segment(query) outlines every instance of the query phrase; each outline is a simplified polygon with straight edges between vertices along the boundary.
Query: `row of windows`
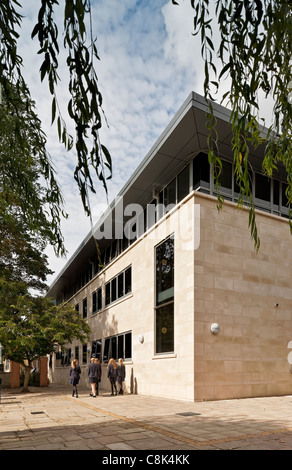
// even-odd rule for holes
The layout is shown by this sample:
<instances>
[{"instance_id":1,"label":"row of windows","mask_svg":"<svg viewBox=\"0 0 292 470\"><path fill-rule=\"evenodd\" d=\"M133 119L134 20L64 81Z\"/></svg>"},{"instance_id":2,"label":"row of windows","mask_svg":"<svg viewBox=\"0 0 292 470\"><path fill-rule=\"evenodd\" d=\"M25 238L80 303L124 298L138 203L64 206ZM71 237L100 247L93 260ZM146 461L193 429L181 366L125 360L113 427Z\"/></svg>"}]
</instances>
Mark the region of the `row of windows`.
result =
<instances>
[{"instance_id":1,"label":"row of windows","mask_svg":"<svg viewBox=\"0 0 292 470\"><path fill-rule=\"evenodd\" d=\"M105 284L105 306L106 308L109 304L118 300L132 292L132 267L130 266L120 273ZM103 302L102 287L99 287L96 291L92 293L92 315L102 310L103 306ZM87 318L88 314L88 305L87 298L82 299L82 314L83 318ZM76 310L80 312L79 305L80 304L76 304Z\"/></svg>"},{"instance_id":2,"label":"row of windows","mask_svg":"<svg viewBox=\"0 0 292 470\"><path fill-rule=\"evenodd\" d=\"M136 218L132 220L128 227L127 233L120 239L114 239L101 254L101 259L96 258L81 275L75 284L64 294L66 299L70 298L106 266L160 219L193 190L205 192L216 196L216 189L212 175L212 171L206 153L201 152L174 178L159 192L158 197L152 200ZM250 171L250 180L256 207L262 210L286 217L289 216L288 200L286 194L287 184L278 179L271 179L259 173ZM225 199L237 202L239 195L239 188L234 175L234 163L222 160L222 171L219 178L220 192ZM113 286L107 288L108 300L119 295L114 284L119 280L113 282Z\"/></svg>"},{"instance_id":3,"label":"row of windows","mask_svg":"<svg viewBox=\"0 0 292 470\"><path fill-rule=\"evenodd\" d=\"M78 360L80 364L86 365L88 363L88 359L94 355L102 362L107 363L112 357L117 361L120 357L124 360L130 360L132 357L132 331L119 334L108 337L103 340L101 339L93 341L90 348L85 343L81 348L76 345L73 352L71 348L66 349L64 352L60 352L56 354L56 358L62 366L69 366L73 358Z\"/></svg>"}]
</instances>

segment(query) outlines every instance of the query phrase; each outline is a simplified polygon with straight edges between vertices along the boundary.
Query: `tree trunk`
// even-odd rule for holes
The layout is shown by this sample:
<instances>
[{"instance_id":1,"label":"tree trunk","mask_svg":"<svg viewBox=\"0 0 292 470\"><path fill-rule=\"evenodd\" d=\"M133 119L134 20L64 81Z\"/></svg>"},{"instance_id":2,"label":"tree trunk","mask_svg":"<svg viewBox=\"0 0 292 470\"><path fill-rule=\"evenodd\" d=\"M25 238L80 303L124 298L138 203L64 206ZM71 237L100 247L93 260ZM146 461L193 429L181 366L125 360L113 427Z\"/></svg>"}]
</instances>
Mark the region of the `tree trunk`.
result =
<instances>
[{"instance_id":1,"label":"tree trunk","mask_svg":"<svg viewBox=\"0 0 292 470\"><path fill-rule=\"evenodd\" d=\"M32 368L30 364L29 366L25 366L25 374L24 383L23 387L21 391L23 393L28 393L29 391L28 385L30 377L31 370Z\"/></svg>"}]
</instances>

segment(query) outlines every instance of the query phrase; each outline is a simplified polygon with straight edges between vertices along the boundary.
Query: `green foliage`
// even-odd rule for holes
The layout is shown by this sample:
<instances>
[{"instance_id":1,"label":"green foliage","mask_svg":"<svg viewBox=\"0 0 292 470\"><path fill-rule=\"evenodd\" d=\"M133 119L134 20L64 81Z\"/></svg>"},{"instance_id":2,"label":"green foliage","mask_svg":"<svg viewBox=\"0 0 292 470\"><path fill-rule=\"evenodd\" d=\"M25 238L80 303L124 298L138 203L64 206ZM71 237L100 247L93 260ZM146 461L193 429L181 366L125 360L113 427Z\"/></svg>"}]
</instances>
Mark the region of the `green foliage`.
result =
<instances>
[{"instance_id":1,"label":"green foliage","mask_svg":"<svg viewBox=\"0 0 292 470\"><path fill-rule=\"evenodd\" d=\"M190 0L194 11L194 35L200 35L201 53L205 66L204 93L209 105L209 160L213 165L218 178L220 174L220 156L217 146L216 124L213 111L214 94L218 93L222 84L229 78L230 88L223 96L222 102L232 109L230 121L234 135L232 141L236 179L241 191L240 206L245 201L249 202L250 210L250 228L257 250L260 242L256 225L254 204L249 177L250 169L249 153L251 148L255 148L264 142L266 149L262 167L265 174L271 177L280 166L286 168L288 185L287 194L288 201L292 205L292 110L288 98L288 85L292 77L292 9L290 0L218 0L214 1L204 0ZM259 106L260 94L273 99L273 121L269 126L267 132L263 133ZM290 216L290 227L292 232L292 225ZM218 203L222 204L222 197Z\"/></svg>"},{"instance_id":2,"label":"green foliage","mask_svg":"<svg viewBox=\"0 0 292 470\"><path fill-rule=\"evenodd\" d=\"M75 338L83 342L88 338L90 331L87 323L75 309L73 305L61 305L57 306L52 303L50 299L30 296L26 294L15 296L15 304L9 304L6 302L0 306L0 342L4 348L4 352L6 357L27 367L30 367L33 361L41 356L45 356L53 352L56 345L64 346L67 343L71 343Z\"/></svg>"},{"instance_id":3,"label":"green foliage","mask_svg":"<svg viewBox=\"0 0 292 470\"><path fill-rule=\"evenodd\" d=\"M69 116L74 120L76 133L75 139L67 133L67 127L60 110L57 97L59 44L59 33L54 17L54 8L59 4L58 0L41 0L37 23L32 32L32 39L37 37L40 45L39 54L44 57L40 70L40 77L42 81L46 78L48 82L49 91L52 96L52 122L56 121L59 140L64 144L65 148L69 150L75 145L77 160L74 175L78 185L85 211L90 215L88 189L95 193L92 170L107 191L105 169L109 169L109 178L111 174L112 164L109 151L100 143L99 130L102 125L102 97L98 87L98 81L95 71L94 62L98 57L96 46L92 36L91 23L91 9L90 0L65 0L63 46L68 50L67 63L70 78L68 86L71 96L68 106ZM22 97L27 97L24 102L26 106L30 107L29 116L33 111L29 92L22 75L23 62L17 51L17 42L19 38L17 31L21 26L22 17L19 11L21 7L21 2L14 0L2 0L0 4L0 84L8 106L13 106L15 113L15 126L14 139L21 150L25 149L25 139L21 132L22 127L21 116L18 111L20 101L15 101L10 92L12 85L16 91L21 91ZM52 219L52 227L57 238L57 251L63 253L62 242L59 229L60 216L63 216L61 192L56 182L52 165L49 156L45 150L46 138L34 113L35 135L38 139L38 156L40 170L48 185L49 206ZM11 160L12 167L16 174L17 168L17 160ZM20 189L22 200L26 202L22 184ZM5 127L1 127L1 135L5 134ZM88 17L91 26L85 26Z\"/></svg>"}]
</instances>

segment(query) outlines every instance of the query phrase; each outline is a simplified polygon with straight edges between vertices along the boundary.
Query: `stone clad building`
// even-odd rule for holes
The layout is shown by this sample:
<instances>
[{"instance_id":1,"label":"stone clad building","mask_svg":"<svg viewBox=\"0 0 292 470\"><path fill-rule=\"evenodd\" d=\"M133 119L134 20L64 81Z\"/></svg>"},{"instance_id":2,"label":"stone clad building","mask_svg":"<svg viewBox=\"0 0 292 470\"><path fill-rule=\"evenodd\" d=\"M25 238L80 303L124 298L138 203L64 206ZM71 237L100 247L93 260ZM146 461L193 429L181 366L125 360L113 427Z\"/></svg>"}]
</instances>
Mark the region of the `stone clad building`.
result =
<instances>
[{"instance_id":1,"label":"stone clad building","mask_svg":"<svg viewBox=\"0 0 292 470\"><path fill-rule=\"evenodd\" d=\"M122 357L126 365L126 387L128 392L194 401L292 394L292 377L288 357L288 345L292 338L292 240L289 228L284 171L271 180L261 174L263 147L251 151L253 191L257 209L257 223L261 242L260 251L256 253L248 224L248 208L237 209L238 189L233 174L229 111L221 106L215 106L219 138L219 149L223 164L221 179L221 192L225 199L223 209L218 213L216 190L207 156L206 104L201 96L191 93L158 140L97 224L84 240L46 293L58 302L73 302L83 317L87 319L92 331L88 344L73 343L50 359L54 382L69 383L68 363L76 356L83 368L82 379L86 384L86 368L92 354L100 358L103 370L102 388L107 388L106 371L109 359ZM100 249L102 266L97 255L95 238Z\"/></svg>"}]
</instances>

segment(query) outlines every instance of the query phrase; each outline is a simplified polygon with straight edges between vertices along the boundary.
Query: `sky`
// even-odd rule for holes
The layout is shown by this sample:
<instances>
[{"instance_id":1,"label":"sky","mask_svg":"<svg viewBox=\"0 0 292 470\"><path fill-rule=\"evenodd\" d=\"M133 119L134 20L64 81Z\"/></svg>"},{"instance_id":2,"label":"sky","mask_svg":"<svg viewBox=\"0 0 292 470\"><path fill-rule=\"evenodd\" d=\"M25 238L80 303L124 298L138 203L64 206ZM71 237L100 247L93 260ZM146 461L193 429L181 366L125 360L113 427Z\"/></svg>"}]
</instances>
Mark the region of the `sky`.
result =
<instances>
[{"instance_id":1,"label":"sky","mask_svg":"<svg viewBox=\"0 0 292 470\"><path fill-rule=\"evenodd\" d=\"M113 178L107 181L108 189L108 201L111 202L146 155L192 90L203 95L203 70L199 37L192 35L194 11L189 0L179 0L179 5L173 5L170 0L92 0L93 34L96 38L96 43L100 60L96 62L96 70L103 99L103 107L109 127L104 122L100 134L101 141L109 149L113 163ZM48 139L47 148L52 158L65 201L65 209L68 214L68 220L63 220L61 226L68 254L66 259L57 258L50 247L46 250L50 267L55 273L47 278L49 286L91 229L90 220L85 216L77 186L74 180L75 156L74 151L67 153L59 142L55 125L51 126L51 99L46 83L41 84L39 76L40 58L37 54L38 48L37 40L32 41L30 37L37 18L40 0L24 0L22 10L23 20L20 32L19 53L23 58L24 68L23 73L27 82ZM93 217L93 223L97 221L107 207L107 199L102 184L96 183L97 195L91 195L91 206ZM58 86L58 96L61 107L66 108L67 89L66 72L64 55L62 51L59 58L61 82ZM56 11L60 32L62 29L62 9ZM68 128L74 133L68 122Z\"/></svg>"}]
</instances>

